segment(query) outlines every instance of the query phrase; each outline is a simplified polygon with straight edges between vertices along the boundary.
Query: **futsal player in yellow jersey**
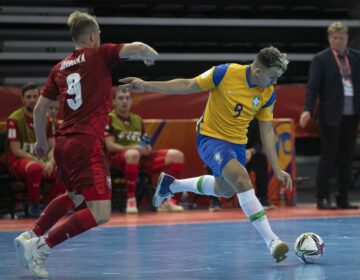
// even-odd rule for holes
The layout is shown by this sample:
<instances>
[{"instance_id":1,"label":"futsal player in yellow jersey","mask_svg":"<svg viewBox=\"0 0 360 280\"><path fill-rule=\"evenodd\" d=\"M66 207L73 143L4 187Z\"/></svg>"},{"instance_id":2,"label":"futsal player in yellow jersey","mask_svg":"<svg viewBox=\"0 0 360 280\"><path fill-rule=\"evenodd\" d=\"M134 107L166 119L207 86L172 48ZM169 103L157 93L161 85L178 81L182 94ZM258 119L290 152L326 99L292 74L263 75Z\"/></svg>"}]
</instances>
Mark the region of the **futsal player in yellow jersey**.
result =
<instances>
[{"instance_id":1,"label":"futsal player in yellow jersey","mask_svg":"<svg viewBox=\"0 0 360 280\"><path fill-rule=\"evenodd\" d=\"M273 233L261 204L255 195L253 187L245 167L245 160L248 124L255 117L259 120L260 134L264 151L273 169L275 177L284 183L288 188L292 188L291 176L280 168L275 150L274 133L272 125L273 113L273 107L276 99L273 85L277 83L277 79L285 72L288 62L285 55L272 46L261 50L251 65L225 64L214 67L202 74L192 79L178 79L161 82L147 82L137 78L127 78L118 80L125 85L119 86L135 92L154 92L180 94L193 93L210 90L209 98L203 115L197 123L197 140L198 152L204 163L212 169L214 176L207 175L193 178L178 180L164 172L160 175L153 201L154 206L158 207L164 199L172 197L174 193L186 191L204 195L230 197L236 194L243 211L263 238L277 263L286 258L288 246Z\"/></svg>"}]
</instances>

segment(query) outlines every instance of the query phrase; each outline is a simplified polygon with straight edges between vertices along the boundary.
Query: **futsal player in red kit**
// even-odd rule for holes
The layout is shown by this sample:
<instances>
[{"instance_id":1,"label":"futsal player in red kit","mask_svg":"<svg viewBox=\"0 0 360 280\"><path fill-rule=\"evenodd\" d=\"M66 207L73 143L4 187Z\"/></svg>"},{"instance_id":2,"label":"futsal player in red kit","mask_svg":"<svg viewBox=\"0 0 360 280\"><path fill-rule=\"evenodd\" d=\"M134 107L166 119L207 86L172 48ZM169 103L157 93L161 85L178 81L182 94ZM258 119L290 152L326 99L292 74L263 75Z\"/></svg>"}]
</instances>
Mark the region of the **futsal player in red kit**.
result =
<instances>
[{"instance_id":1,"label":"futsal player in red kit","mask_svg":"<svg viewBox=\"0 0 360 280\"><path fill-rule=\"evenodd\" d=\"M46 113L49 107L59 96L64 105L64 121L57 132L54 155L62 180L66 186L67 192L53 200L45 209L32 228L18 236L14 241L19 263L24 267L28 267L33 275L42 278L48 278L48 273L44 266L44 262L53 247L66 240L108 221L111 211L111 182L107 163L104 152L104 133L105 127L108 123L108 116L112 83L111 69L123 59L130 59L141 58L147 66L152 65L159 55L154 49L142 43L138 42L127 44L100 44L100 30L96 19L89 14L76 11L71 14L68 19L68 25L76 49L52 68L45 86L34 110L34 127L37 141L34 148L34 154L40 158L44 157L48 148L45 129ZM64 215L85 201L87 207L74 213L50 230Z\"/></svg>"}]
</instances>

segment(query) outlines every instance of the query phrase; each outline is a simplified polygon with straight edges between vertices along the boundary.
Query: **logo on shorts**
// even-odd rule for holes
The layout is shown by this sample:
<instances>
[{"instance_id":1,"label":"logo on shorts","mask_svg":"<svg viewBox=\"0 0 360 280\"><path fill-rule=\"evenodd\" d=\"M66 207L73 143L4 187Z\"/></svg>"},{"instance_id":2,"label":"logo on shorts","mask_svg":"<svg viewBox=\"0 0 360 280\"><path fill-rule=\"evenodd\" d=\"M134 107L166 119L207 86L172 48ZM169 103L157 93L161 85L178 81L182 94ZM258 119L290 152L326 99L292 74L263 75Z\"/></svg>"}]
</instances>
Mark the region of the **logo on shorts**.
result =
<instances>
[{"instance_id":1,"label":"logo on shorts","mask_svg":"<svg viewBox=\"0 0 360 280\"><path fill-rule=\"evenodd\" d=\"M110 189L112 189L111 177L109 176L108 175L106 179L109 190Z\"/></svg>"},{"instance_id":2,"label":"logo on shorts","mask_svg":"<svg viewBox=\"0 0 360 280\"><path fill-rule=\"evenodd\" d=\"M219 165L221 163L223 159L220 153L221 152L217 152L216 154L215 152L214 159Z\"/></svg>"}]
</instances>

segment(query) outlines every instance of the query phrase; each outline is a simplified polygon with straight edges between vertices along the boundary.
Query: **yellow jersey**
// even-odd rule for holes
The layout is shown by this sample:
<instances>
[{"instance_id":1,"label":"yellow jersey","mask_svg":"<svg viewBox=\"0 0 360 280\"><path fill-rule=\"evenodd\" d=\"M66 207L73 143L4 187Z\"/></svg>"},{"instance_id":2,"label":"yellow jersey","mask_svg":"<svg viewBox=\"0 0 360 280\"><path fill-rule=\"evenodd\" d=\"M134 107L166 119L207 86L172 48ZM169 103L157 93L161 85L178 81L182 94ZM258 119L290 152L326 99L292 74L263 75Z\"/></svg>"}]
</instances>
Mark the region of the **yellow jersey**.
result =
<instances>
[{"instance_id":1,"label":"yellow jersey","mask_svg":"<svg viewBox=\"0 0 360 280\"><path fill-rule=\"evenodd\" d=\"M252 84L249 77L250 65L243 65L232 63L216 66L196 77L196 81L203 91L210 90L209 96L205 110L202 116L197 123L197 132L201 134L233 143L240 144L246 144L248 127L251 120L255 117L261 121L271 121L273 118L273 108L276 98L273 85L266 88L260 88Z\"/></svg>"}]
</instances>

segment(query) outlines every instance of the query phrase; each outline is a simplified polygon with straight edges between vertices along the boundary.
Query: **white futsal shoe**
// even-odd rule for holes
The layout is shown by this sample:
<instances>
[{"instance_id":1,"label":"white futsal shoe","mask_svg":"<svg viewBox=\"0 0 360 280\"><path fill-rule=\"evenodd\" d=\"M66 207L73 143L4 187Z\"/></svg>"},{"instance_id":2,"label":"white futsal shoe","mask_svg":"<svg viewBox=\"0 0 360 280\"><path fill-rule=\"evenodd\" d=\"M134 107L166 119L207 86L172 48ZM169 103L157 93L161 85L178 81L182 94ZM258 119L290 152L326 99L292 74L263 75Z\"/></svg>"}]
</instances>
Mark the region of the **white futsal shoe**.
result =
<instances>
[{"instance_id":1,"label":"white futsal shoe","mask_svg":"<svg viewBox=\"0 0 360 280\"><path fill-rule=\"evenodd\" d=\"M168 199L162 203L158 209L159 212L182 212L184 211L184 207L180 205L177 205L172 199Z\"/></svg>"},{"instance_id":2,"label":"white futsal shoe","mask_svg":"<svg viewBox=\"0 0 360 280\"><path fill-rule=\"evenodd\" d=\"M14 239L14 244L18 262L20 265L21 266L25 268L28 268L28 262L24 255L24 247L23 243L25 240L29 240L32 238L36 237L36 235L31 231L26 231L24 232Z\"/></svg>"},{"instance_id":3,"label":"white futsal shoe","mask_svg":"<svg viewBox=\"0 0 360 280\"><path fill-rule=\"evenodd\" d=\"M45 249L46 243L42 244L39 243L41 242L40 238L36 237L29 240L25 240L23 243L23 247L24 255L28 262L29 268L31 272L33 275L38 277L39 278L46 279L50 276L49 275L44 266L44 263L50 252L49 251Z\"/></svg>"},{"instance_id":4,"label":"white futsal shoe","mask_svg":"<svg viewBox=\"0 0 360 280\"><path fill-rule=\"evenodd\" d=\"M159 177L158 182L155 193L153 199L153 206L157 208L160 206L165 199L170 199L174 194L171 192L170 187L171 183L175 180L175 178L163 172L162 172Z\"/></svg>"},{"instance_id":5,"label":"white futsal shoe","mask_svg":"<svg viewBox=\"0 0 360 280\"><path fill-rule=\"evenodd\" d=\"M286 253L290 250L289 249L288 245L279 239L274 239L270 242L269 247L271 254L276 261L276 263L278 263L282 261L287 258L287 257Z\"/></svg>"},{"instance_id":6,"label":"white futsal shoe","mask_svg":"<svg viewBox=\"0 0 360 280\"><path fill-rule=\"evenodd\" d=\"M138 210L137 205L136 198L130 198L127 200L126 213L127 214L138 214Z\"/></svg>"}]
</instances>

